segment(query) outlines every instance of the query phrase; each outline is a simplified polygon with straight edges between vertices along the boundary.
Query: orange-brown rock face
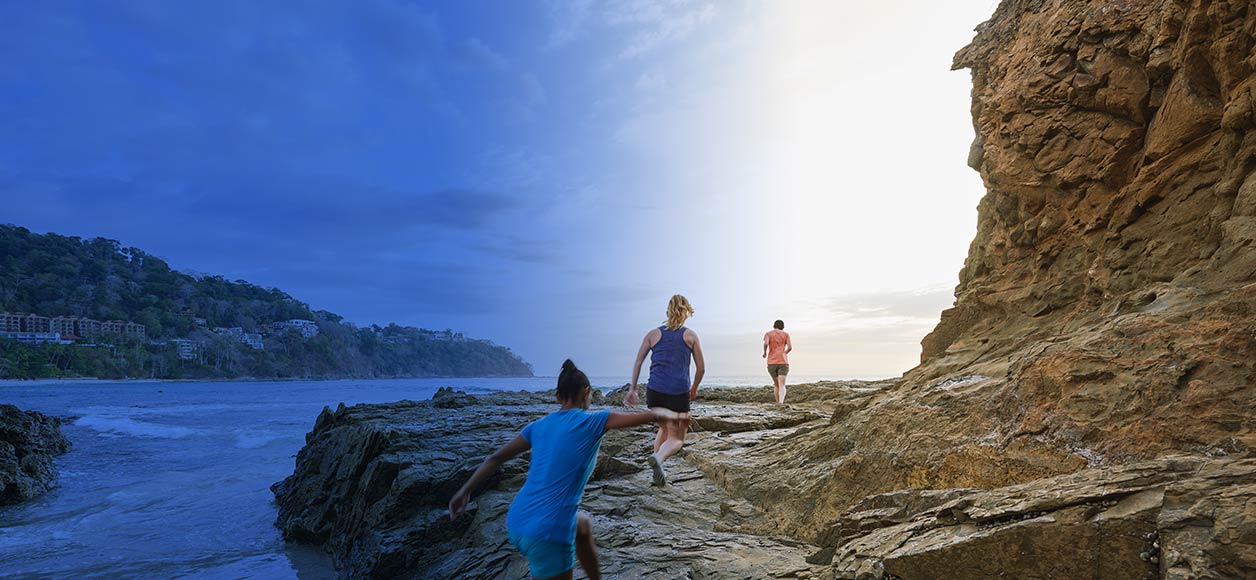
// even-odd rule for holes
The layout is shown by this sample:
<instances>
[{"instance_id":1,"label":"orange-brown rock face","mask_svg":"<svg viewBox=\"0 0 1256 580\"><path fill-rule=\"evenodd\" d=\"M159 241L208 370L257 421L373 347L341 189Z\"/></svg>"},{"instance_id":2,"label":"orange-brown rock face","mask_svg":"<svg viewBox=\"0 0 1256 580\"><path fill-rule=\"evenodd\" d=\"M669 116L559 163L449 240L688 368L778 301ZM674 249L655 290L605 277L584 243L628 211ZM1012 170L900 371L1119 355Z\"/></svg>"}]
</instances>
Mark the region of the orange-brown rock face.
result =
<instances>
[{"instance_id":1,"label":"orange-brown rock face","mask_svg":"<svg viewBox=\"0 0 1256 580\"><path fill-rule=\"evenodd\" d=\"M909 488L997 488L1075 471L1182 453L1220 457L1249 456L1256 443L1256 134L1253 129L1256 5L1249 0L1005 0L954 63L972 71L975 141L970 159L989 189L979 208L979 227L957 287L957 302L923 343L922 364L907 373L896 387L838 405L830 427L756 446L741 466L716 459L703 469L765 509L764 530L810 536L867 495Z\"/></svg>"},{"instance_id":2,"label":"orange-brown rock face","mask_svg":"<svg viewBox=\"0 0 1256 580\"><path fill-rule=\"evenodd\" d=\"M956 55L955 65L973 71L973 118L978 136L970 159L989 189L979 208L979 227L957 289L957 304L923 343L922 365L909 374L909 381L921 382L967 370L1000 378L1008 391L994 410L1022 433L1070 439L1112 458L1156 456L1169 450L1243 452L1252 447L1256 384L1256 150L1253 121L1256 9L1250 1L1006 1L979 31L974 42Z\"/></svg>"}]
</instances>

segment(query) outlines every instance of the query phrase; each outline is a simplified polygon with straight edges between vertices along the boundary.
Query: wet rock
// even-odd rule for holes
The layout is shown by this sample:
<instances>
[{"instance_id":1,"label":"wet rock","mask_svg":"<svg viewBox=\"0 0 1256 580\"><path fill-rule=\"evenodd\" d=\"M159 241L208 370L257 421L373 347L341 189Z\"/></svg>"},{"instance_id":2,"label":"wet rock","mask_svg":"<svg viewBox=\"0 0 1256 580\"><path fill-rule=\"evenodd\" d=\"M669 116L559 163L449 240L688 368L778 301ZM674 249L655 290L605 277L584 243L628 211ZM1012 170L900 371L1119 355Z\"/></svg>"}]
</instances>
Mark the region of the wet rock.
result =
<instances>
[{"instance_id":1,"label":"wet rock","mask_svg":"<svg viewBox=\"0 0 1256 580\"><path fill-rule=\"evenodd\" d=\"M52 458L69 450L71 443L61 434L61 420L32 411L21 411L16 406L0 404L0 506L13 504L33 498L46 492L53 487L57 473Z\"/></svg>"}]
</instances>

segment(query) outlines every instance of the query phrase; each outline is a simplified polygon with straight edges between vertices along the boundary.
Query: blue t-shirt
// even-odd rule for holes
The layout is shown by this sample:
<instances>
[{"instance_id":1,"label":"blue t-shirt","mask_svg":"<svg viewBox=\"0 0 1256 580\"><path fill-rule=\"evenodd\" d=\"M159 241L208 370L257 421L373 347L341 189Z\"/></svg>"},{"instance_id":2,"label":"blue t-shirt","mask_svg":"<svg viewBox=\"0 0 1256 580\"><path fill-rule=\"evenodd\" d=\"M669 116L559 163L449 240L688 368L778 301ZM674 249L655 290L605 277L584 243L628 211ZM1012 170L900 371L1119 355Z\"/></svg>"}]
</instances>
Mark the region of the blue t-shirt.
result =
<instances>
[{"instance_id":1,"label":"blue t-shirt","mask_svg":"<svg viewBox=\"0 0 1256 580\"><path fill-rule=\"evenodd\" d=\"M561 543L575 542L576 516L585 486L593 470L604 433L609 411L591 413L581 409L570 409L552 413L526 426L521 435L531 443L532 451L526 482L511 504L507 517L507 527L510 532Z\"/></svg>"}]
</instances>

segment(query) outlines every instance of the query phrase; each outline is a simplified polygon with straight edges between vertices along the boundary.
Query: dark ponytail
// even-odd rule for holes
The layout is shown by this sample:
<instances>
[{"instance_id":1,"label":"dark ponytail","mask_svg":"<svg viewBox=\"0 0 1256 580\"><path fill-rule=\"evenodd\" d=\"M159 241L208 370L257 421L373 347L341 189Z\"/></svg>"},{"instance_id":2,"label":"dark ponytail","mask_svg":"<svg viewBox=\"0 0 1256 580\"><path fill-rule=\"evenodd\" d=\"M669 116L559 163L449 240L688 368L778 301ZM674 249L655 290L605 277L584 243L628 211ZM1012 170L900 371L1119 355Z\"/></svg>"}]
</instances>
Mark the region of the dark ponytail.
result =
<instances>
[{"instance_id":1,"label":"dark ponytail","mask_svg":"<svg viewBox=\"0 0 1256 580\"><path fill-rule=\"evenodd\" d=\"M586 389L591 386L588 378L584 372L577 368L573 361L566 359L563 364L557 383L557 395L560 400L572 402L578 402Z\"/></svg>"}]
</instances>

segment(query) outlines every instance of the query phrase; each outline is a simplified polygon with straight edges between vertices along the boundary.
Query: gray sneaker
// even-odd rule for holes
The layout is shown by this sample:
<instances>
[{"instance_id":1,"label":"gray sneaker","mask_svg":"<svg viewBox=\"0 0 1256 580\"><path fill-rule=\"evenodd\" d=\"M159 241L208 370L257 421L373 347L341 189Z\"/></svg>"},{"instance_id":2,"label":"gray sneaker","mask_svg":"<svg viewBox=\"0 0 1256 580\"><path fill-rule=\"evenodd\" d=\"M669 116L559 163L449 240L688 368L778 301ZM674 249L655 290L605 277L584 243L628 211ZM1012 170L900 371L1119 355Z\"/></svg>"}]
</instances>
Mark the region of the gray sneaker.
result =
<instances>
[{"instance_id":1,"label":"gray sneaker","mask_svg":"<svg viewBox=\"0 0 1256 580\"><path fill-rule=\"evenodd\" d=\"M648 461L653 473L653 485L657 487L663 487L666 483L666 476L662 464L656 456L652 454L649 456Z\"/></svg>"}]
</instances>

